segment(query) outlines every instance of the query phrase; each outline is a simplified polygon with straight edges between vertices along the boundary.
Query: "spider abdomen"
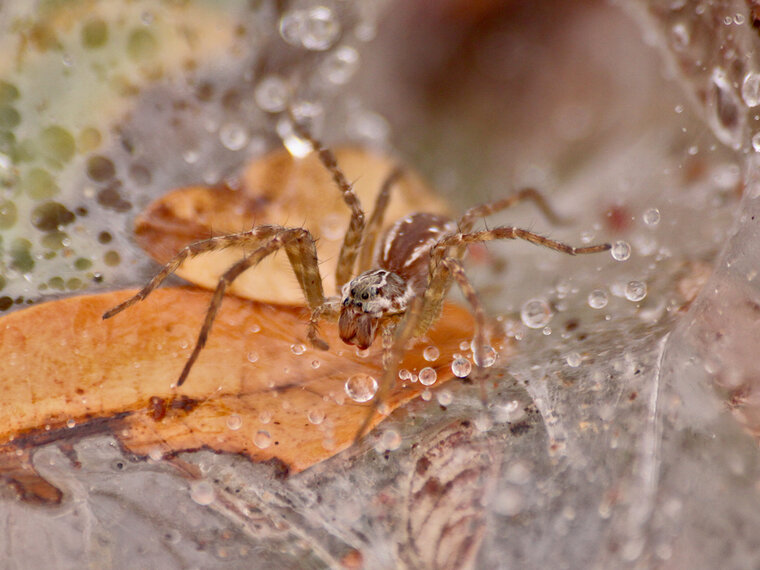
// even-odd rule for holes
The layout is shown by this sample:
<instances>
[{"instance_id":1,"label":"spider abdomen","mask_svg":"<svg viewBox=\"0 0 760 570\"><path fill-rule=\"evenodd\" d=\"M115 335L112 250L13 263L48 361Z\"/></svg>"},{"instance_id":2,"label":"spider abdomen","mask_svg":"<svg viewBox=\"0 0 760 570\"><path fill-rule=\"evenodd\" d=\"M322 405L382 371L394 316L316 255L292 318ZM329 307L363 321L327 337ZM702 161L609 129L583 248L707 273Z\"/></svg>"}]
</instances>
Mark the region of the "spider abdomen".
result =
<instances>
[{"instance_id":1,"label":"spider abdomen","mask_svg":"<svg viewBox=\"0 0 760 570\"><path fill-rule=\"evenodd\" d=\"M409 286L416 294L423 292L426 287L428 278L430 254L432 249L441 238L457 231L456 223L448 217L431 213L417 213L405 217L393 224L387 231L380 242L376 257L377 266L396 274L406 281Z\"/></svg>"}]
</instances>

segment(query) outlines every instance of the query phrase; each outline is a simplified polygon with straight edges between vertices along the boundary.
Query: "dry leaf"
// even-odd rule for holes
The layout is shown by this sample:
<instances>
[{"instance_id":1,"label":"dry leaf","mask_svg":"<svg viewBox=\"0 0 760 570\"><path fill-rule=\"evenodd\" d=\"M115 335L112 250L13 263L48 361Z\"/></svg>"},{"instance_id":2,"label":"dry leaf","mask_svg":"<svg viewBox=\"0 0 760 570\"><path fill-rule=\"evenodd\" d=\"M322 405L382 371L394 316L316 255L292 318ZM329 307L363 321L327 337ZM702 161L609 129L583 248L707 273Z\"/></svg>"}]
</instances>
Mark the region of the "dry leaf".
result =
<instances>
[{"instance_id":1,"label":"dry leaf","mask_svg":"<svg viewBox=\"0 0 760 570\"><path fill-rule=\"evenodd\" d=\"M113 433L129 452L156 457L204 447L219 451L242 453L257 461L276 460L288 471L300 471L349 447L369 408L347 398L344 383L355 373L381 377L381 347L373 347L364 358L338 341L335 325L324 323L323 332L332 345L328 352L314 350L305 343L307 311L302 307L273 305L231 297L225 299L209 340L186 384L179 389L171 388L191 350L211 293L183 288L163 288L125 313L103 322L102 312L134 292L126 291L70 298L40 305L5 316L0 321L0 378L6 390L0 405L0 473L19 488L19 480L31 482L29 464L14 459L18 450L32 449L42 443L103 431ZM436 369L439 385L452 377L450 366L461 341L472 337L472 318L468 310L449 304L430 335L430 344L438 348L441 356L434 362L424 361L420 348L409 351L400 366L415 372L428 365ZM395 386L386 402L392 410L418 395L425 387L412 382ZM51 491L42 487L38 494L51 497ZM382 419L376 413L373 426Z\"/></svg>"},{"instance_id":2,"label":"dry leaf","mask_svg":"<svg viewBox=\"0 0 760 570\"><path fill-rule=\"evenodd\" d=\"M136 238L141 247L159 263L164 263L189 243L216 235L240 232L262 224L306 227L316 239L325 293L335 293L335 265L349 218L349 210L329 174L313 152L302 159L294 158L284 149L252 162L241 177L240 188L198 186L175 190L152 203L135 221ZM242 274L227 290L241 297L279 303L304 303L304 298L285 255L273 255L261 262L256 269ZM342 148L334 152L368 215L385 178L398 163L386 157L355 148ZM386 226L413 212L448 213L448 207L413 173L405 170L405 175L391 191L391 199L385 217ZM222 273L246 253L239 249L228 249L200 255L184 263L176 274L204 288L213 289Z\"/></svg>"}]
</instances>

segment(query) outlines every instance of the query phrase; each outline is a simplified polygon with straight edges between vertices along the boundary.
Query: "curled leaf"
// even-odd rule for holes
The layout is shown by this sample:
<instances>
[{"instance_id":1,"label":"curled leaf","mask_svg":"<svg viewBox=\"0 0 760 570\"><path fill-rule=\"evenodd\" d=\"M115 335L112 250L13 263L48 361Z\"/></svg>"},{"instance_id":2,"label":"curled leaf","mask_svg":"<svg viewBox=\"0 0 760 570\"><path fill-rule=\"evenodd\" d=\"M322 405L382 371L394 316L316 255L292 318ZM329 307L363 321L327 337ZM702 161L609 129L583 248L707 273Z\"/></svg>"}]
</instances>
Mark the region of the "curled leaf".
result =
<instances>
[{"instance_id":1,"label":"curled leaf","mask_svg":"<svg viewBox=\"0 0 760 570\"><path fill-rule=\"evenodd\" d=\"M159 263L164 263L189 243L213 236L244 231L256 225L273 224L307 228L316 239L325 293L332 294L335 290L335 267L343 237L348 225L349 211L330 175L313 152L303 158L295 158L282 149L252 162L241 176L239 188L197 186L174 190L152 203L135 221L135 233L138 244ZM277 303L305 303L286 256L276 255L263 260L255 270L246 272L234 281L228 291L241 297ZM397 165L393 159L352 147L335 150L336 157L369 217L376 196L386 178ZM447 213L447 206L430 191L416 174L406 171L391 191L391 199L385 215L386 226L413 212ZM213 290L222 273L247 253L234 247L223 250L202 254L185 262L176 274L195 284Z\"/></svg>"}]
</instances>

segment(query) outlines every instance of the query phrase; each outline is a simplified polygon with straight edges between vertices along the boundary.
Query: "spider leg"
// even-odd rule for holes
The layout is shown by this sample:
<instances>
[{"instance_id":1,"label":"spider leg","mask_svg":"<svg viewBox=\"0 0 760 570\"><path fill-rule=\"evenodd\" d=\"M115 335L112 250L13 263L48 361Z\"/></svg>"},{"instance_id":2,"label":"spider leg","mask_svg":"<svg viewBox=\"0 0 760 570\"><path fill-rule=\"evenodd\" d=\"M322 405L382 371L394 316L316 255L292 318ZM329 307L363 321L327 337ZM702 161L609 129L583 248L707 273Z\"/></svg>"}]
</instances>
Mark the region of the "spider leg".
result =
<instances>
[{"instance_id":1,"label":"spider leg","mask_svg":"<svg viewBox=\"0 0 760 570\"><path fill-rule=\"evenodd\" d=\"M612 248L609 243L580 247L575 247L524 229L505 226L487 230L469 233L456 233L443 238L433 247L430 260L428 284L424 294L425 304L413 336L420 336L426 332L438 317L445 297L450 286L449 274L458 282L463 293L476 311L476 321L479 317L474 302L474 291L468 281L464 284L465 276L459 261L463 255L466 245L500 239L520 239L570 255L576 255L602 252ZM454 257L449 252L450 248L454 250Z\"/></svg>"},{"instance_id":2,"label":"spider leg","mask_svg":"<svg viewBox=\"0 0 760 570\"><path fill-rule=\"evenodd\" d=\"M329 345L319 336L318 325L319 321L325 319L333 321L338 319L340 308L340 299L336 297L325 299L324 303L312 310L310 319L307 330L307 339L312 346L321 350L329 350Z\"/></svg>"},{"instance_id":3,"label":"spider leg","mask_svg":"<svg viewBox=\"0 0 760 570\"><path fill-rule=\"evenodd\" d=\"M104 313L103 319L108 319L144 299L166 279L178 269L184 261L202 253L214 251L234 246L256 246L276 234L278 230L283 229L276 226L263 225L255 227L248 231L235 234L223 235L192 243L185 247L168 262L162 268L137 294Z\"/></svg>"},{"instance_id":4,"label":"spider leg","mask_svg":"<svg viewBox=\"0 0 760 570\"><path fill-rule=\"evenodd\" d=\"M390 199L390 192L392 188L404 174L403 168L397 165L386 177L376 198L373 210L369 220L365 228L360 250L357 274L359 274L373 268L373 255L375 244L383 223L384 218Z\"/></svg>"},{"instance_id":5,"label":"spider leg","mask_svg":"<svg viewBox=\"0 0 760 570\"><path fill-rule=\"evenodd\" d=\"M386 397L396 380L398 365L402 358L407 345L412 338L411 334L419 311L415 307L421 304L422 299L419 297L414 299L410 309L403 318L395 316L383 323L381 332L383 352L382 358L383 368L383 373L378 382L378 389L373 398L364 420L356 433L353 444L358 444L369 431L370 424L376 411L382 411Z\"/></svg>"},{"instance_id":6,"label":"spider leg","mask_svg":"<svg viewBox=\"0 0 760 570\"><path fill-rule=\"evenodd\" d=\"M552 224L559 225L567 224L568 220L562 217L553 210L543 195L537 190L533 188L525 188L503 199L473 207L467 210L457 222L461 232L470 232L477 221L482 218L509 208L523 201L530 201L534 203L542 213Z\"/></svg>"},{"instance_id":7,"label":"spider leg","mask_svg":"<svg viewBox=\"0 0 760 570\"><path fill-rule=\"evenodd\" d=\"M217 313L220 307L227 287L246 270L256 265L267 256L281 248L285 249L312 311L316 311L325 303L317 261L314 239L308 231L302 228L280 228L278 232L252 253L236 263L225 272L220 279L214 292L195 346L183 369L177 382L178 387L183 384L206 343Z\"/></svg>"},{"instance_id":8,"label":"spider leg","mask_svg":"<svg viewBox=\"0 0 760 570\"><path fill-rule=\"evenodd\" d=\"M503 226L487 230L468 233L458 233L445 236L435 245L431 254L431 274L437 264L447 257L446 252L451 246L457 248L474 243L503 239L519 239L563 253L570 255L576 255L602 252L611 249L611 244L607 243L581 247L575 247L528 230L507 226Z\"/></svg>"},{"instance_id":9,"label":"spider leg","mask_svg":"<svg viewBox=\"0 0 760 570\"><path fill-rule=\"evenodd\" d=\"M365 215L359 199L339 165L333 152L316 139L305 126L297 121L291 112L290 116L295 132L310 143L324 166L331 175L342 195L345 202L351 211L351 217L339 255L336 271L336 283L337 291L340 292L342 286L352 278L354 268L361 244L365 226Z\"/></svg>"}]
</instances>

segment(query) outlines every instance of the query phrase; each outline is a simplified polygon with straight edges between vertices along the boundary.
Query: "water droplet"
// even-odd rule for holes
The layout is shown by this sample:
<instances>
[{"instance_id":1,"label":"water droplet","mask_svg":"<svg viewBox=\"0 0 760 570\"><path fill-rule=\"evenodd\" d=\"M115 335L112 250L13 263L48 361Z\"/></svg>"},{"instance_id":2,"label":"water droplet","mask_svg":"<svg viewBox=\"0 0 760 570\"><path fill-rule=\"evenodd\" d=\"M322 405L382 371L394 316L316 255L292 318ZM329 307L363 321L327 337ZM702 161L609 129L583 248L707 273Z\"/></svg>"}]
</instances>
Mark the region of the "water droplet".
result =
<instances>
[{"instance_id":1,"label":"water droplet","mask_svg":"<svg viewBox=\"0 0 760 570\"><path fill-rule=\"evenodd\" d=\"M720 68L715 68L711 76L712 88L708 92L708 104L714 113L709 115L710 122L717 137L724 143L735 149L741 148L746 118L742 110L742 103L725 71Z\"/></svg>"},{"instance_id":2,"label":"water droplet","mask_svg":"<svg viewBox=\"0 0 760 570\"><path fill-rule=\"evenodd\" d=\"M437 378L437 374L434 368L429 367L425 367L420 371L418 376L420 383L426 386L431 386L436 382Z\"/></svg>"},{"instance_id":3,"label":"water droplet","mask_svg":"<svg viewBox=\"0 0 760 570\"><path fill-rule=\"evenodd\" d=\"M677 23L672 28L673 46L677 51L681 51L687 47L690 42L690 33L688 27L682 23Z\"/></svg>"},{"instance_id":4,"label":"water droplet","mask_svg":"<svg viewBox=\"0 0 760 570\"><path fill-rule=\"evenodd\" d=\"M424 349L423 354L424 359L429 362L432 362L438 359L440 355L440 352L438 348L434 346L429 346Z\"/></svg>"},{"instance_id":5,"label":"water droplet","mask_svg":"<svg viewBox=\"0 0 760 570\"><path fill-rule=\"evenodd\" d=\"M284 41L295 46L301 46L301 38L303 25L306 15L305 10L291 10L284 13L281 18L279 24L279 32Z\"/></svg>"},{"instance_id":6,"label":"water droplet","mask_svg":"<svg viewBox=\"0 0 760 570\"><path fill-rule=\"evenodd\" d=\"M323 51L329 49L335 42L339 36L341 31L341 26L334 14L328 7L322 6L317 6L307 11L302 24L300 41L306 49L317 51Z\"/></svg>"},{"instance_id":7,"label":"water droplet","mask_svg":"<svg viewBox=\"0 0 760 570\"><path fill-rule=\"evenodd\" d=\"M264 424L266 424L270 422L272 417L272 412L268 410L261 410L259 414L259 421Z\"/></svg>"},{"instance_id":8,"label":"water droplet","mask_svg":"<svg viewBox=\"0 0 760 570\"><path fill-rule=\"evenodd\" d=\"M381 143L388 138L390 131L390 127L386 119L377 113L369 112L361 112L354 114L346 125L346 132L350 137L365 141L368 143Z\"/></svg>"},{"instance_id":9,"label":"water droplet","mask_svg":"<svg viewBox=\"0 0 760 570\"><path fill-rule=\"evenodd\" d=\"M760 74L753 72L748 72L743 81L741 91L742 97L747 106L754 107L760 105Z\"/></svg>"},{"instance_id":10,"label":"water droplet","mask_svg":"<svg viewBox=\"0 0 760 570\"><path fill-rule=\"evenodd\" d=\"M518 514L522 511L524 502L523 493L512 487L499 492L496 496L491 507L496 512L502 515L509 516L514 516Z\"/></svg>"},{"instance_id":11,"label":"water droplet","mask_svg":"<svg viewBox=\"0 0 760 570\"><path fill-rule=\"evenodd\" d=\"M318 6L308 10L290 10L281 17L279 24L279 31L282 38L291 45L303 47L310 50L321 51L329 49L337 39L340 34L341 28L331 9L324 6Z\"/></svg>"},{"instance_id":12,"label":"water droplet","mask_svg":"<svg viewBox=\"0 0 760 570\"><path fill-rule=\"evenodd\" d=\"M215 498L214 489L210 482L201 480L203 481L193 481L190 485L190 495L193 501L200 505L208 505L214 502Z\"/></svg>"},{"instance_id":13,"label":"water droplet","mask_svg":"<svg viewBox=\"0 0 760 570\"><path fill-rule=\"evenodd\" d=\"M362 349L358 348L356 348L355 353L357 357L362 358L366 358L369 356L370 352L369 348Z\"/></svg>"},{"instance_id":14,"label":"water droplet","mask_svg":"<svg viewBox=\"0 0 760 570\"><path fill-rule=\"evenodd\" d=\"M607 293L603 290L599 289L595 289L589 293L588 298L588 303L591 308L598 309L604 308L608 302L608 298Z\"/></svg>"},{"instance_id":15,"label":"water droplet","mask_svg":"<svg viewBox=\"0 0 760 570\"><path fill-rule=\"evenodd\" d=\"M268 448L271 444L271 436L269 432L264 430L258 430L254 436L253 442L259 449L264 449Z\"/></svg>"},{"instance_id":16,"label":"water droplet","mask_svg":"<svg viewBox=\"0 0 760 570\"><path fill-rule=\"evenodd\" d=\"M235 151L242 149L247 143L249 139L249 135L247 130L244 126L237 123L226 123L220 128L219 135L220 141L224 147L230 150Z\"/></svg>"},{"instance_id":17,"label":"water droplet","mask_svg":"<svg viewBox=\"0 0 760 570\"><path fill-rule=\"evenodd\" d=\"M426 388L420 395L421 399L425 401L430 401L432 397L432 393L431 390Z\"/></svg>"},{"instance_id":18,"label":"water droplet","mask_svg":"<svg viewBox=\"0 0 760 570\"><path fill-rule=\"evenodd\" d=\"M302 355L306 351L306 347L302 344L292 344L290 348L291 352L296 355Z\"/></svg>"},{"instance_id":19,"label":"water droplet","mask_svg":"<svg viewBox=\"0 0 760 570\"><path fill-rule=\"evenodd\" d=\"M521 320L527 327L535 329L541 328L548 324L553 315L550 307L547 301L540 298L528 300L521 308Z\"/></svg>"},{"instance_id":20,"label":"water droplet","mask_svg":"<svg viewBox=\"0 0 760 570\"><path fill-rule=\"evenodd\" d=\"M315 425L321 424L324 420L326 416L325 411L320 408L316 408L311 410L307 413L307 417L310 422Z\"/></svg>"},{"instance_id":21,"label":"water droplet","mask_svg":"<svg viewBox=\"0 0 760 570\"><path fill-rule=\"evenodd\" d=\"M453 401L453 394L448 390L444 389L440 390L436 393L437 402L442 406L446 406L450 405Z\"/></svg>"},{"instance_id":22,"label":"water droplet","mask_svg":"<svg viewBox=\"0 0 760 570\"><path fill-rule=\"evenodd\" d=\"M451 368L452 372L456 377L463 378L469 375L472 369L472 365L470 361L461 356L456 358L452 361Z\"/></svg>"},{"instance_id":23,"label":"water droplet","mask_svg":"<svg viewBox=\"0 0 760 570\"><path fill-rule=\"evenodd\" d=\"M382 450L388 450L392 451L398 449L402 442L402 438L399 432L396 429L390 428L384 431L380 439L379 443Z\"/></svg>"},{"instance_id":24,"label":"water droplet","mask_svg":"<svg viewBox=\"0 0 760 570\"><path fill-rule=\"evenodd\" d=\"M756 152L760 152L760 133L756 133L752 136L751 141L751 143L754 151Z\"/></svg>"},{"instance_id":25,"label":"water droplet","mask_svg":"<svg viewBox=\"0 0 760 570\"><path fill-rule=\"evenodd\" d=\"M344 85L349 81L359 67L359 54L355 48L348 46L341 46L326 56L322 63L322 72L329 82L338 85Z\"/></svg>"},{"instance_id":26,"label":"water droplet","mask_svg":"<svg viewBox=\"0 0 760 570\"><path fill-rule=\"evenodd\" d=\"M281 77L274 75L270 75L260 80L254 91L254 99L257 105L263 110L270 113L277 113L282 111L286 108L289 96L289 90L286 81Z\"/></svg>"},{"instance_id":27,"label":"water droplet","mask_svg":"<svg viewBox=\"0 0 760 570\"><path fill-rule=\"evenodd\" d=\"M656 208L650 208L645 211L643 215L643 220L646 225L651 226L655 226L659 224L660 220L660 211Z\"/></svg>"},{"instance_id":28,"label":"water droplet","mask_svg":"<svg viewBox=\"0 0 760 570\"><path fill-rule=\"evenodd\" d=\"M479 351L473 346L473 360L476 365L485 368L491 367L496 361L498 357L498 354L493 347L486 345ZM478 353L482 353L482 361L481 359L481 355Z\"/></svg>"},{"instance_id":29,"label":"water droplet","mask_svg":"<svg viewBox=\"0 0 760 570\"><path fill-rule=\"evenodd\" d=\"M258 361L259 357L258 353L254 351L250 351L247 355L247 360L252 363L254 363Z\"/></svg>"},{"instance_id":30,"label":"water droplet","mask_svg":"<svg viewBox=\"0 0 760 570\"><path fill-rule=\"evenodd\" d=\"M15 184L18 179L18 172L14 165L10 156L0 153L0 186L9 187Z\"/></svg>"},{"instance_id":31,"label":"water droplet","mask_svg":"<svg viewBox=\"0 0 760 570\"><path fill-rule=\"evenodd\" d=\"M276 130L288 152L295 158L303 158L313 151L311 143L297 135L289 118L284 117L276 124Z\"/></svg>"},{"instance_id":32,"label":"water droplet","mask_svg":"<svg viewBox=\"0 0 760 570\"><path fill-rule=\"evenodd\" d=\"M66 422L66 427L70 429L74 428L76 425L76 421L73 419L68 419Z\"/></svg>"},{"instance_id":33,"label":"water droplet","mask_svg":"<svg viewBox=\"0 0 760 570\"><path fill-rule=\"evenodd\" d=\"M566 357L566 361L569 366L574 368L580 366L582 359L581 355L577 352L571 352Z\"/></svg>"},{"instance_id":34,"label":"water droplet","mask_svg":"<svg viewBox=\"0 0 760 570\"><path fill-rule=\"evenodd\" d=\"M398 376L401 381L408 381L412 379L413 375L409 370L405 369L400 369L398 373Z\"/></svg>"},{"instance_id":35,"label":"water droplet","mask_svg":"<svg viewBox=\"0 0 760 570\"><path fill-rule=\"evenodd\" d=\"M229 430L235 431L241 428L243 421L242 417L238 414L232 414L226 418L226 424Z\"/></svg>"},{"instance_id":36,"label":"water droplet","mask_svg":"<svg viewBox=\"0 0 760 570\"><path fill-rule=\"evenodd\" d=\"M317 369L321 366L321 362L320 361L315 359L315 360L312 361L311 364L312 369Z\"/></svg>"},{"instance_id":37,"label":"water droplet","mask_svg":"<svg viewBox=\"0 0 760 570\"><path fill-rule=\"evenodd\" d=\"M369 375L360 373L349 377L344 386L345 391L349 398L356 402L361 403L370 401L376 393L378 388L377 380Z\"/></svg>"},{"instance_id":38,"label":"water droplet","mask_svg":"<svg viewBox=\"0 0 760 570\"><path fill-rule=\"evenodd\" d=\"M613 258L617 261L624 261L630 258L631 252L631 247L627 242L623 241L616 241L612 246L610 251Z\"/></svg>"},{"instance_id":39,"label":"water droplet","mask_svg":"<svg viewBox=\"0 0 760 570\"><path fill-rule=\"evenodd\" d=\"M474 425L475 429L482 433L490 430L493 426L493 422L490 416L485 413L481 413L476 417L474 421Z\"/></svg>"},{"instance_id":40,"label":"water droplet","mask_svg":"<svg viewBox=\"0 0 760 570\"><path fill-rule=\"evenodd\" d=\"M634 281L627 282L625 289L625 297L630 301L637 302L642 300L646 297L647 293L647 288L646 284L640 281Z\"/></svg>"}]
</instances>

